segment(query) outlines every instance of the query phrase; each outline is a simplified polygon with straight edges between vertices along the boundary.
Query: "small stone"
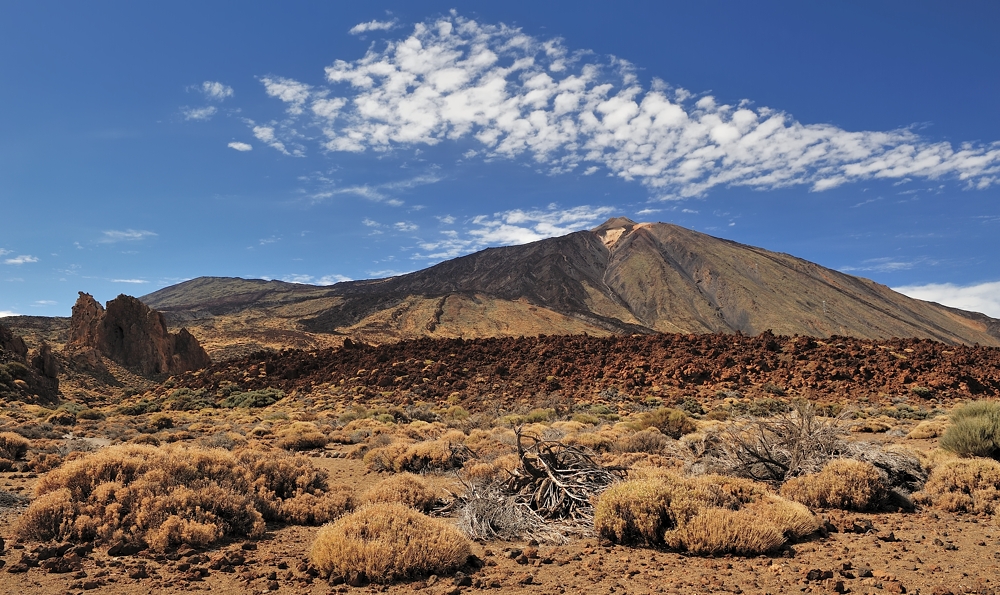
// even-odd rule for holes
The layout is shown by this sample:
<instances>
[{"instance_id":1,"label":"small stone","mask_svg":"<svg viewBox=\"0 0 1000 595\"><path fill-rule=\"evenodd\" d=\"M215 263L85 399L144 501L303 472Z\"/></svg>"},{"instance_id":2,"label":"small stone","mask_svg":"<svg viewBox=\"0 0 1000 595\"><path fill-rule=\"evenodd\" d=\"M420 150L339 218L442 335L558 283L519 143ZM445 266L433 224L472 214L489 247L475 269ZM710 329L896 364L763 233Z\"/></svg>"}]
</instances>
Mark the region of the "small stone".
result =
<instances>
[{"instance_id":1,"label":"small stone","mask_svg":"<svg viewBox=\"0 0 1000 595\"><path fill-rule=\"evenodd\" d=\"M269 591L276 591L279 589L279 585L277 581L275 580L268 581L268 582L266 586Z\"/></svg>"}]
</instances>

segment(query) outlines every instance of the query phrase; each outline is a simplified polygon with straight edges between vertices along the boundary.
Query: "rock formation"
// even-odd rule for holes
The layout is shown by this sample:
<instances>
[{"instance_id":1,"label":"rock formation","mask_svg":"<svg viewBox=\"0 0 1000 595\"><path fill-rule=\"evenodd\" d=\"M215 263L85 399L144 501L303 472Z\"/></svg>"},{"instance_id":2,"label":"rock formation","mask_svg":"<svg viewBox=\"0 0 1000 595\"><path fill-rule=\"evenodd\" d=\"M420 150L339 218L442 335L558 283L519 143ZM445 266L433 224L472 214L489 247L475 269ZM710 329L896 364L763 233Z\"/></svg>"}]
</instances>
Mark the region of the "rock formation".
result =
<instances>
[{"instance_id":1,"label":"rock formation","mask_svg":"<svg viewBox=\"0 0 1000 595\"><path fill-rule=\"evenodd\" d=\"M94 350L124 367L144 376L176 373L201 368L210 364L210 359L197 340L185 328L174 334L169 332L162 314L150 308L137 299L123 294L107 303L107 308L102 307L91 295L81 292L73 309L67 350L78 352Z\"/></svg>"},{"instance_id":2,"label":"rock formation","mask_svg":"<svg viewBox=\"0 0 1000 595\"><path fill-rule=\"evenodd\" d=\"M59 393L59 384L57 379L58 367L50 347L44 343L36 350L30 354L27 346L22 338L13 334L6 326L0 325L0 397L27 402L37 401L47 403L57 401Z\"/></svg>"}]
</instances>

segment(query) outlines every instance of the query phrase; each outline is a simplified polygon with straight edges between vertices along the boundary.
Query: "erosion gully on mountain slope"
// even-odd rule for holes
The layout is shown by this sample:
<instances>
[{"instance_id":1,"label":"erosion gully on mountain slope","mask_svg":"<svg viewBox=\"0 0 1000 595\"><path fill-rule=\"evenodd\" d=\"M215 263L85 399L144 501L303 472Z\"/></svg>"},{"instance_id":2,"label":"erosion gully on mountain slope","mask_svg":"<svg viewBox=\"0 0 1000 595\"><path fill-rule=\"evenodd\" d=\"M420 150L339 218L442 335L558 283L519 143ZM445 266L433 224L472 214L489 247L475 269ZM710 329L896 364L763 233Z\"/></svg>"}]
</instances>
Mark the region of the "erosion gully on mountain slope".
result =
<instances>
[{"instance_id":1,"label":"erosion gully on mountain slope","mask_svg":"<svg viewBox=\"0 0 1000 595\"><path fill-rule=\"evenodd\" d=\"M949 400L1000 396L1000 348L950 345L921 339L864 340L842 337L820 340L808 337L785 337L764 333L758 336L669 334L625 337L553 336L464 340L420 339L375 347L349 342L344 348L306 351L263 352L175 378L176 386L216 389L230 381L248 390L269 387L291 392L308 392L316 386L336 384L361 396L378 396L405 401L438 399L458 392L468 409L511 408L595 400L597 393L658 396L666 398L737 396L760 397L778 394L841 402L866 399L874 403L900 398Z\"/></svg>"}]
</instances>

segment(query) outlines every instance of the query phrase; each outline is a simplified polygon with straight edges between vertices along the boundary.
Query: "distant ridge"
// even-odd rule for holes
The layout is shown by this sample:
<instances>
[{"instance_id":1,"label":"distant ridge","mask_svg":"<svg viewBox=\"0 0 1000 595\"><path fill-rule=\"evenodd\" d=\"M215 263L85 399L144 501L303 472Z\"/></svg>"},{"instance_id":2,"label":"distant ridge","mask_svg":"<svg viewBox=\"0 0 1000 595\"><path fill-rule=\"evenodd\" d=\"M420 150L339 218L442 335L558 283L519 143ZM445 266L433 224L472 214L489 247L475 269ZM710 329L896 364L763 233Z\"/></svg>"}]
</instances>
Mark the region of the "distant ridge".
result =
<instances>
[{"instance_id":1,"label":"distant ridge","mask_svg":"<svg viewBox=\"0 0 1000 595\"><path fill-rule=\"evenodd\" d=\"M775 334L826 337L840 335L871 339L894 337L926 338L952 344L1000 345L1000 320L910 298L875 282L835 271L795 257L709 236L668 223L638 223L619 216L589 230L517 246L486 249L412 273L384 279L345 282L325 287L270 281L204 277L168 287L140 298L147 304L165 313L170 321L186 325L211 351L240 343L275 348L283 338L293 347L323 346L338 342L345 335L376 343L419 337L480 337L548 334L739 333L753 335L771 329Z\"/></svg>"}]
</instances>

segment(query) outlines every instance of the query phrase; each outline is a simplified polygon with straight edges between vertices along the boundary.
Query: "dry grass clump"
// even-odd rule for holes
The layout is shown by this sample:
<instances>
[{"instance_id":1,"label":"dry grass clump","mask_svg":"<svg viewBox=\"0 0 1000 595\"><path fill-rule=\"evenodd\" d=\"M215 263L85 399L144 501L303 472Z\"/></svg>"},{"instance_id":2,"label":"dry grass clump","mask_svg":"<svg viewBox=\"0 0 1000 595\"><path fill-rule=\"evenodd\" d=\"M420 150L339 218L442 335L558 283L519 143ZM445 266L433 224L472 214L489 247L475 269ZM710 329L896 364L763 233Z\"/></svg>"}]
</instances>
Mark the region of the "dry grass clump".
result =
<instances>
[{"instance_id":1,"label":"dry grass clump","mask_svg":"<svg viewBox=\"0 0 1000 595\"><path fill-rule=\"evenodd\" d=\"M30 441L18 434L11 432L0 432L0 459L6 459L11 461L15 461L19 460L25 456L30 446Z\"/></svg>"},{"instance_id":2,"label":"dry grass clump","mask_svg":"<svg viewBox=\"0 0 1000 595\"><path fill-rule=\"evenodd\" d=\"M570 446L579 446L587 448L596 453L604 453L611 452L615 445L618 435L611 431L606 430L600 432L584 431L573 433L566 436L562 439L563 443Z\"/></svg>"},{"instance_id":3,"label":"dry grass clump","mask_svg":"<svg viewBox=\"0 0 1000 595\"><path fill-rule=\"evenodd\" d=\"M443 439L438 439L411 444L393 461L393 469L398 472L407 471L415 472L430 471L444 471L461 467L465 461L472 458L471 452L460 443L450 441Z\"/></svg>"},{"instance_id":4,"label":"dry grass clump","mask_svg":"<svg viewBox=\"0 0 1000 595\"><path fill-rule=\"evenodd\" d=\"M956 459L936 465L922 491L914 495L915 500L919 503L952 512L961 511L994 514L1000 513L1000 462L989 459Z\"/></svg>"},{"instance_id":5,"label":"dry grass clump","mask_svg":"<svg viewBox=\"0 0 1000 595\"><path fill-rule=\"evenodd\" d=\"M612 486L600 496L595 510L594 525L599 534L618 543L664 546L700 554L727 554L752 555L774 551L788 540L810 534L818 528L819 522L805 507L772 494L765 486L748 480L715 475L687 478L668 472L648 470L645 478L626 481Z\"/></svg>"},{"instance_id":6,"label":"dry grass clump","mask_svg":"<svg viewBox=\"0 0 1000 595\"><path fill-rule=\"evenodd\" d=\"M443 521L428 517L406 506L396 503L377 503L367 505L320 530L309 554L310 562L324 575L352 579L359 578L383 583L425 575L449 573L465 565L471 553L471 543L459 530Z\"/></svg>"},{"instance_id":7,"label":"dry grass clump","mask_svg":"<svg viewBox=\"0 0 1000 595\"><path fill-rule=\"evenodd\" d=\"M322 433L316 425L310 422L294 422L283 428L277 432L278 439L277 446L287 450L298 451L315 449L323 447L330 441L326 434Z\"/></svg>"},{"instance_id":8,"label":"dry grass clump","mask_svg":"<svg viewBox=\"0 0 1000 595\"><path fill-rule=\"evenodd\" d=\"M939 437L943 435L949 424L948 420L944 419L932 419L922 421L913 428L906 436L909 439L930 439Z\"/></svg>"},{"instance_id":9,"label":"dry grass clump","mask_svg":"<svg viewBox=\"0 0 1000 595\"><path fill-rule=\"evenodd\" d=\"M361 498L364 503L398 503L423 512L427 512L437 503L438 499L433 490L429 488L424 480L411 473L399 473L382 480L367 490Z\"/></svg>"},{"instance_id":10,"label":"dry grass clump","mask_svg":"<svg viewBox=\"0 0 1000 595\"><path fill-rule=\"evenodd\" d=\"M613 445L614 452L621 453L649 453L653 454L665 452L670 446L672 442L670 438L666 436L653 426L649 428L630 434L623 437Z\"/></svg>"},{"instance_id":11,"label":"dry grass clump","mask_svg":"<svg viewBox=\"0 0 1000 595\"><path fill-rule=\"evenodd\" d=\"M634 421L630 421L629 425L638 430L654 427L664 434L672 438L677 439L686 434L692 433L697 429L695 423L682 410L665 407L661 407L655 410L643 413Z\"/></svg>"},{"instance_id":12,"label":"dry grass clump","mask_svg":"<svg viewBox=\"0 0 1000 595\"><path fill-rule=\"evenodd\" d=\"M889 490L877 468L869 462L849 459L833 459L818 473L805 475L788 480L781 488L781 495L785 497L812 507L862 511L875 509L885 503L889 495Z\"/></svg>"},{"instance_id":13,"label":"dry grass clump","mask_svg":"<svg viewBox=\"0 0 1000 595\"><path fill-rule=\"evenodd\" d=\"M70 461L38 480L35 500L23 514L15 532L25 540L56 540L112 542L121 541L143 545L162 551L183 544L206 546L225 537L259 537L265 531L265 521L323 522L334 518L354 505L341 491L329 491L325 473L314 470L306 459L283 454L248 451L236 453L215 449L123 445L108 448Z\"/></svg>"}]
</instances>

